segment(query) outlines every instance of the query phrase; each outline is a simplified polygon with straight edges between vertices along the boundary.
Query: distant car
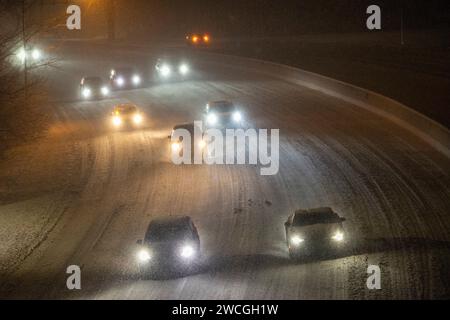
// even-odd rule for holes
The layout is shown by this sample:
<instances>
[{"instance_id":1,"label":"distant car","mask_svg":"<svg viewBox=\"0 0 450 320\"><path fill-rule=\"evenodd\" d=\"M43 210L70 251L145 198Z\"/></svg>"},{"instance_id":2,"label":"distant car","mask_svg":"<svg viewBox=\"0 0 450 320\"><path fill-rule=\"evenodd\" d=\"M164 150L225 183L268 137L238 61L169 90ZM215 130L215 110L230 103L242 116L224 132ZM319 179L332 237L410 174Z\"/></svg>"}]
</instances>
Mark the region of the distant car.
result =
<instances>
[{"instance_id":1,"label":"distant car","mask_svg":"<svg viewBox=\"0 0 450 320\"><path fill-rule=\"evenodd\" d=\"M185 77L189 75L190 71L190 67L187 62L183 61L179 61L176 59L165 58L161 58L156 61L155 69L159 78L164 80L173 79L185 79Z\"/></svg>"},{"instance_id":2,"label":"distant car","mask_svg":"<svg viewBox=\"0 0 450 320\"><path fill-rule=\"evenodd\" d=\"M148 227L143 240L138 240L137 243L140 246L137 257L141 273L146 273L161 268L169 268L174 267L174 269L188 269L194 266L200 257L200 238L196 227L190 217L186 216L178 217L161 218L151 221Z\"/></svg>"},{"instance_id":3,"label":"distant car","mask_svg":"<svg viewBox=\"0 0 450 320\"><path fill-rule=\"evenodd\" d=\"M207 33L193 33L186 36L186 41L189 46L198 47L204 46L208 46L211 42L211 36Z\"/></svg>"},{"instance_id":4,"label":"distant car","mask_svg":"<svg viewBox=\"0 0 450 320\"><path fill-rule=\"evenodd\" d=\"M191 162L194 158L195 149L199 150L201 156L203 152L205 152L207 146L206 142L206 138L201 128L200 127L196 127L194 123L187 123L185 124L181 124L174 126L171 135L168 136L170 142L171 152L178 153L180 157L183 157L183 154L186 150L183 149L183 144L182 137L177 138L173 137L176 130L182 129L186 130L189 134L191 138L190 144L191 148L190 152L191 158L190 156Z\"/></svg>"},{"instance_id":5,"label":"distant car","mask_svg":"<svg viewBox=\"0 0 450 320\"><path fill-rule=\"evenodd\" d=\"M110 92L110 89L108 85L99 77L83 77L80 83L80 93L82 97L82 98L87 99L94 98L105 97L109 96Z\"/></svg>"},{"instance_id":6,"label":"distant car","mask_svg":"<svg viewBox=\"0 0 450 320\"><path fill-rule=\"evenodd\" d=\"M138 107L132 104L122 104L115 107L111 115L112 119L112 125L117 128L120 128L126 125L131 125L135 127L141 126L144 120L144 117L142 113L138 108Z\"/></svg>"},{"instance_id":7,"label":"distant car","mask_svg":"<svg viewBox=\"0 0 450 320\"><path fill-rule=\"evenodd\" d=\"M110 86L114 89L137 88L141 86L143 81L142 77L134 68L128 67L119 67L121 68L112 69L110 72Z\"/></svg>"},{"instance_id":8,"label":"distant car","mask_svg":"<svg viewBox=\"0 0 450 320\"><path fill-rule=\"evenodd\" d=\"M330 208L316 208L318 209L298 210L289 217L285 224L286 237L290 258L302 256L326 254L342 248L346 241L346 235L343 226L345 219L341 217Z\"/></svg>"},{"instance_id":9,"label":"distant car","mask_svg":"<svg viewBox=\"0 0 450 320\"><path fill-rule=\"evenodd\" d=\"M238 127L242 125L243 117L242 112L230 101L222 100L224 101L217 101L209 102L206 106L205 110L206 126L210 128L221 128Z\"/></svg>"}]
</instances>

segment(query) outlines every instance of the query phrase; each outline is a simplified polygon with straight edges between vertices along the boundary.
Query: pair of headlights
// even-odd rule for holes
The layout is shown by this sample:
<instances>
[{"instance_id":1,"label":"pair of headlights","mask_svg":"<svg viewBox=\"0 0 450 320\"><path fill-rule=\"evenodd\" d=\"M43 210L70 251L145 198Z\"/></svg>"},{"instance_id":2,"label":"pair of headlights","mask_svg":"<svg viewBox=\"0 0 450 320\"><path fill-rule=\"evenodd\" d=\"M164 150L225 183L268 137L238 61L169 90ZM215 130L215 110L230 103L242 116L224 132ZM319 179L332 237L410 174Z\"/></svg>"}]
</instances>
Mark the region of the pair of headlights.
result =
<instances>
[{"instance_id":1,"label":"pair of headlights","mask_svg":"<svg viewBox=\"0 0 450 320\"><path fill-rule=\"evenodd\" d=\"M218 118L216 114L212 113L210 114L208 114L207 119L208 124L213 125L217 124L218 120ZM237 123L238 123L242 121L242 116L240 112L239 111L235 111L232 115L232 120Z\"/></svg>"},{"instance_id":2,"label":"pair of headlights","mask_svg":"<svg viewBox=\"0 0 450 320\"><path fill-rule=\"evenodd\" d=\"M90 98L92 95L92 90L89 88L85 88L82 90L82 94L85 99ZM101 88L100 91L103 96L108 96L110 92L108 87L105 86Z\"/></svg>"},{"instance_id":3,"label":"pair of headlights","mask_svg":"<svg viewBox=\"0 0 450 320\"><path fill-rule=\"evenodd\" d=\"M159 73L165 78L167 78L171 76L172 72L172 67L166 63L159 68ZM184 76L185 74L186 76L189 72L189 66L186 64L180 64L178 68L178 73Z\"/></svg>"},{"instance_id":4,"label":"pair of headlights","mask_svg":"<svg viewBox=\"0 0 450 320\"><path fill-rule=\"evenodd\" d=\"M112 122L115 127L119 127L121 126L123 122L121 117L117 115L116 115L114 116L113 117ZM132 119L133 123L137 125L141 124L143 121L143 116L140 114L135 114Z\"/></svg>"},{"instance_id":5,"label":"pair of headlights","mask_svg":"<svg viewBox=\"0 0 450 320\"><path fill-rule=\"evenodd\" d=\"M141 78L139 75L133 75L131 79L131 81L133 85L137 85L141 84L142 79ZM118 86L121 87L125 85L126 83L124 78L120 76L118 77L117 77L115 81Z\"/></svg>"},{"instance_id":6,"label":"pair of headlights","mask_svg":"<svg viewBox=\"0 0 450 320\"><path fill-rule=\"evenodd\" d=\"M179 248L178 253L179 257L184 259L187 260L191 259L195 256L196 252L196 251L193 246L189 244L185 244ZM152 258L152 256L150 250L146 249L141 249L138 253L137 258L138 256L138 260L142 263L146 263L149 262Z\"/></svg>"},{"instance_id":7,"label":"pair of headlights","mask_svg":"<svg viewBox=\"0 0 450 320\"><path fill-rule=\"evenodd\" d=\"M305 240L305 239L298 235L294 235L290 237L290 244L296 247L300 246ZM344 241L344 233L340 231L336 231L331 237L332 240L339 243L340 242Z\"/></svg>"}]
</instances>

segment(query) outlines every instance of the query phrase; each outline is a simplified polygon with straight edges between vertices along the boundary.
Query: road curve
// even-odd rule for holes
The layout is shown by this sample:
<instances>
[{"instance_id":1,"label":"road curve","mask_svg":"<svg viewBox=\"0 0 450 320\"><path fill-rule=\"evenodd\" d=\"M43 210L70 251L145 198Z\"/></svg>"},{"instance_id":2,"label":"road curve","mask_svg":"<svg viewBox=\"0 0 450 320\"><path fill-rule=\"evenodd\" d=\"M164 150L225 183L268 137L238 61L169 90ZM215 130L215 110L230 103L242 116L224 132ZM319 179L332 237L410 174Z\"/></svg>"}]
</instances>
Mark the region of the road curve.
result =
<instances>
[{"instance_id":1,"label":"road curve","mask_svg":"<svg viewBox=\"0 0 450 320\"><path fill-rule=\"evenodd\" d=\"M81 50L63 58L57 71L49 71L50 85L54 90L54 119L47 138L37 147L31 146L23 152L27 155L18 166L27 167L26 171L0 167L11 180L17 179L20 194L9 191L8 206L29 198L45 197L46 210L54 210L58 218L43 239L1 276L0 298L143 299L419 299L450 298L450 160L410 133L387 120L346 102L268 75L230 68L220 62L195 65L196 73L192 81L150 85L143 89L117 92L111 99L80 103L74 93L79 79L86 74L106 74L111 66L135 62L149 68L150 57L106 54L102 51L85 53ZM176 166L171 163L168 154L167 137L173 124L200 119L205 101L231 98L244 108L247 128L280 128L280 169L278 175L261 177L259 167L250 165ZM141 238L149 221L155 216L183 214L192 216L201 234L202 265L197 272L183 277L158 280L139 278L134 258L136 240ZM346 218L345 227L351 238L349 252L339 258L294 262L287 258L283 222L294 209L329 206ZM129 101L139 105L148 116L148 124L143 130L115 132L108 127L106 119L114 104ZM66 287L66 267L73 264L82 266L82 291L69 291ZM382 273L382 290L368 290L366 286L368 264L380 265Z\"/></svg>"}]
</instances>

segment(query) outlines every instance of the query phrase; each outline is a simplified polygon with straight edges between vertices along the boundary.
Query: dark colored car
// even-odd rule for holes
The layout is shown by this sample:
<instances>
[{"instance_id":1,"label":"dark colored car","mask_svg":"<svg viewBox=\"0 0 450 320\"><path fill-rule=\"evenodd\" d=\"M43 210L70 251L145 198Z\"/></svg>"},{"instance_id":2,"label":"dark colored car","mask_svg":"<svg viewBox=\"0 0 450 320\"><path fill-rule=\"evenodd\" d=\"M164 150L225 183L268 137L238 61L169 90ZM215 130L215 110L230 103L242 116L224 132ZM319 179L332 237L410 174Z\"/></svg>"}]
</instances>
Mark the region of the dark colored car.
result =
<instances>
[{"instance_id":1,"label":"dark colored car","mask_svg":"<svg viewBox=\"0 0 450 320\"><path fill-rule=\"evenodd\" d=\"M137 88L141 86L143 81L142 77L134 68L128 67L122 67L115 69L110 70L110 86L114 89L118 89Z\"/></svg>"},{"instance_id":2,"label":"dark colored car","mask_svg":"<svg viewBox=\"0 0 450 320\"><path fill-rule=\"evenodd\" d=\"M221 101L217 101L209 102L206 106L205 110L206 126L210 128L225 128L232 127L230 128L238 127L242 125L243 117L241 112L231 101L223 100Z\"/></svg>"},{"instance_id":3,"label":"dark colored car","mask_svg":"<svg viewBox=\"0 0 450 320\"><path fill-rule=\"evenodd\" d=\"M185 152L184 147L183 137L175 137L174 134L180 129L186 130L191 137L190 146L190 159L192 163L194 159L194 153L196 149L199 151L199 155L202 156L203 152L205 152L207 147L206 138L201 128L197 126L193 123L187 123L174 126L171 135L168 137L170 141L171 152L176 153L181 157L183 157Z\"/></svg>"},{"instance_id":4,"label":"dark colored car","mask_svg":"<svg viewBox=\"0 0 450 320\"><path fill-rule=\"evenodd\" d=\"M173 58L161 58L157 60L155 65L155 69L158 79L169 80L175 79L178 80L182 80L186 78L189 74L191 70L189 64L185 61Z\"/></svg>"},{"instance_id":5,"label":"dark colored car","mask_svg":"<svg viewBox=\"0 0 450 320\"><path fill-rule=\"evenodd\" d=\"M109 86L99 77L83 77L80 83L80 94L83 99L87 99L105 97L109 96L110 92Z\"/></svg>"},{"instance_id":6,"label":"dark colored car","mask_svg":"<svg viewBox=\"0 0 450 320\"><path fill-rule=\"evenodd\" d=\"M186 41L189 46L196 47L206 47L210 45L211 41L211 36L207 33L193 33L186 36Z\"/></svg>"},{"instance_id":7,"label":"dark colored car","mask_svg":"<svg viewBox=\"0 0 450 320\"><path fill-rule=\"evenodd\" d=\"M285 224L286 238L290 256L292 258L305 255L315 255L328 254L343 247L346 241L346 237L343 225L345 218L341 217L330 208L321 208L305 210L298 210L289 217Z\"/></svg>"},{"instance_id":8,"label":"dark colored car","mask_svg":"<svg viewBox=\"0 0 450 320\"><path fill-rule=\"evenodd\" d=\"M162 268L163 271L165 268L176 269L188 269L195 265L199 258L200 254L200 240L198 232L191 218L187 216L162 218L151 221L146 231L144 239L137 242L140 248L137 256L141 272L145 273Z\"/></svg>"}]
</instances>

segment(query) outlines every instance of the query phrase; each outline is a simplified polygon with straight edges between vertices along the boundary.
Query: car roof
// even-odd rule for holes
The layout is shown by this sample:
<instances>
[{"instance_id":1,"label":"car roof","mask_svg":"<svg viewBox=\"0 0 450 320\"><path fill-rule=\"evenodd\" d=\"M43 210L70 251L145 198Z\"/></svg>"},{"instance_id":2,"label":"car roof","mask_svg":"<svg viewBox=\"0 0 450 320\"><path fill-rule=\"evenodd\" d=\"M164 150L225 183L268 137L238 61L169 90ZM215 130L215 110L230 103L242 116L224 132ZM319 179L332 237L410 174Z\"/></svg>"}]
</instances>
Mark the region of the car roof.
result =
<instances>
[{"instance_id":1,"label":"car roof","mask_svg":"<svg viewBox=\"0 0 450 320\"><path fill-rule=\"evenodd\" d=\"M122 73L133 72L134 70L134 68L130 67L118 67L120 68L116 68L112 69L115 70L116 74L118 73Z\"/></svg>"},{"instance_id":2,"label":"car roof","mask_svg":"<svg viewBox=\"0 0 450 320\"><path fill-rule=\"evenodd\" d=\"M102 78L101 77L95 76L87 76L89 77L84 77L83 80L86 81L98 81L100 80L101 82Z\"/></svg>"},{"instance_id":3,"label":"car roof","mask_svg":"<svg viewBox=\"0 0 450 320\"><path fill-rule=\"evenodd\" d=\"M236 107L234 105L232 101L226 100L220 100L218 101L214 101L208 102L207 107L209 109L227 109L229 108L230 110Z\"/></svg>"},{"instance_id":4,"label":"car roof","mask_svg":"<svg viewBox=\"0 0 450 320\"><path fill-rule=\"evenodd\" d=\"M173 130L174 131L178 129L184 129L191 133L192 134L194 134L195 127L197 127L198 132L202 133L203 131L203 129L199 126L197 126L193 123L187 123L183 124L174 125Z\"/></svg>"},{"instance_id":5,"label":"car roof","mask_svg":"<svg viewBox=\"0 0 450 320\"><path fill-rule=\"evenodd\" d=\"M122 104L114 107L114 110L117 111L125 111L134 110L138 110L138 107L136 105L132 104Z\"/></svg>"},{"instance_id":6,"label":"car roof","mask_svg":"<svg viewBox=\"0 0 450 320\"><path fill-rule=\"evenodd\" d=\"M181 129L185 129L189 131L192 131L194 128L194 123L186 123L182 124L179 124L174 126L173 130Z\"/></svg>"},{"instance_id":7,"label":"car roof","mask_svg":"<svg viewBox=\"0 0 450 320\"><path fill-rule=\"evenodd\" d=\"M150 223L148 229L152 228L183 227L188 225L191 220L192 219L188 216L174 216L170 217L164 217L153 219Z\"/></svg>"},{"instance_id":8,"label":"car roof","mask_svg":"<svg viewBox=\"0 0 450 320\"><path fill-rule=\"evenodd\" d=\"M308 209L307 210L301 209L295 211L292 223L293 226L304 226L316 224L341 223L343 219L329 207L322 207L324 208Z\"/></svg>"}]
</instances>

